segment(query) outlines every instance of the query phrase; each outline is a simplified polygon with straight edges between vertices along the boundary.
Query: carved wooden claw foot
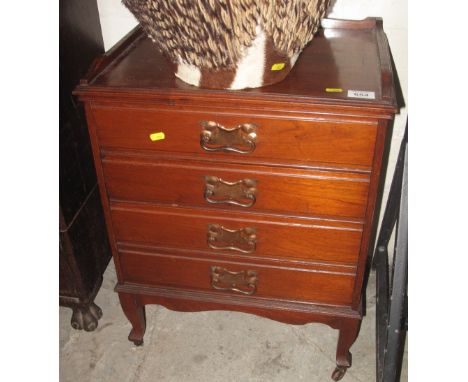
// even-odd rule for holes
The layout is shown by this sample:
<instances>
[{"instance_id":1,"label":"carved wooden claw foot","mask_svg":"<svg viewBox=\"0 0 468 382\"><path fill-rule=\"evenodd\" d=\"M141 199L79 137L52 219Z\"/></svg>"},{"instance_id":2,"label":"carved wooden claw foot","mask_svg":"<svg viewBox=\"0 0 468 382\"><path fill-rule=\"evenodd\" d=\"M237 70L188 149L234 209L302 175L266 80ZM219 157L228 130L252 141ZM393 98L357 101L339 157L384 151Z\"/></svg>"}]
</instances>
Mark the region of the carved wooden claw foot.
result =
<instances>
[{"instance_id":1,"label":"carved wooden claw foot","mask_svg":"<svg viewBox=\"0 0 468 382\"><path fill-rule=\"evenodd\" d=\"M342 379L346 373L348 367L341 366L337 366L332 374L332 378L334 381L338 381Z\"/></svg>"},{"instance_id":2,"label":"carved wooden claw foot","mask_svg":"<svg viewBox=\"0 0 468 382\"><path fill-rule=\"evenodd\" d=\"M71 325L74 329L78 330L93 331L97 328L98 324L98 320L102 317L102 310L93 302L88 305L84 306L78 306L73 308L73 312L71 320Z\"/></svg>"}]
</instances>

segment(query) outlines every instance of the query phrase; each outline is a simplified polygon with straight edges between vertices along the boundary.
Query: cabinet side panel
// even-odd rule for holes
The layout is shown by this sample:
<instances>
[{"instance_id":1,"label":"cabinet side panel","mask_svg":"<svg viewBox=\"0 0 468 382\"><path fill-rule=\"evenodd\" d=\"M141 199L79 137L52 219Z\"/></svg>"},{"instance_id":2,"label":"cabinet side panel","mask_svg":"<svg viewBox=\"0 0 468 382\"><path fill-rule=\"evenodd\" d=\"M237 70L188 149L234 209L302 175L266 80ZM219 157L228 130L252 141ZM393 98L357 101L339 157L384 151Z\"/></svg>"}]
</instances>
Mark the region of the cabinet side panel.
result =
<instances>
[{"instance_id":1,"label":"cabinet side panel","mask_svg":"<svg viewBox=\"0 0 468 382\"><path fill-rule=\"evenodd\" d=\"M90 138L91 142L94 161L103 210L106 224L109 241L111 248L116 270L116 273L119 281L122 280L122 274L114 235L109 203L108 194L106 189L104 175L102 167L99 143L96 132L96 128L91 102L85 102L85 110Z\"/></svg>"},{"instance_id":2,"label":"cabinet side panel","mask_svg":"<svg viewBox=\"0 0 468 382\"><path fill-rule=\"evenodd\" d=\"M367 266L367 261L369 257L369 251L373 249L374 238L378 216L378 212L376 209L376 203L381 191L381 182L382 168L382 164L388 141L389 131L393 121L379 121L371 176L369 190L369 194L366 215L366 221L364 227L358 264L358 272L355 280L352 309L358 309L362 295L362 288Z\"/></svg>"}]
</instances>

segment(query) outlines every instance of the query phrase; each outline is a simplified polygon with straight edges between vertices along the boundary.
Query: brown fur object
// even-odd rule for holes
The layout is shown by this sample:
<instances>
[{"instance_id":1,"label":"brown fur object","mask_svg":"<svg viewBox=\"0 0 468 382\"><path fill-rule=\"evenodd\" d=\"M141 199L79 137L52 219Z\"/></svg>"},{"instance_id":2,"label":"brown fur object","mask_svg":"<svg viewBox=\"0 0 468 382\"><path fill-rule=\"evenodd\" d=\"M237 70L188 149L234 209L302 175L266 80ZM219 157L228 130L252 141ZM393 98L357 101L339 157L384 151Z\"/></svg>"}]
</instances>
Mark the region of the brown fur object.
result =
<instances>
[{"instance_id":1,"label":"brown fur object","mask_svg":"<svg viewBox=\"0 0 468 382\"><path fill-rule=\"evenodd\" d=\"M256 27L260 26L271 40L278 55L290 57L300 52L311 39L318 28L321 20L329 6L330 0L122 0L124 5L132 12L150 37L167 56L175 63L181 60L187 64L202 68L212 69L233 68L241 57L244 49L250 46L257 33Z\"/></svg>"}]
</instances>

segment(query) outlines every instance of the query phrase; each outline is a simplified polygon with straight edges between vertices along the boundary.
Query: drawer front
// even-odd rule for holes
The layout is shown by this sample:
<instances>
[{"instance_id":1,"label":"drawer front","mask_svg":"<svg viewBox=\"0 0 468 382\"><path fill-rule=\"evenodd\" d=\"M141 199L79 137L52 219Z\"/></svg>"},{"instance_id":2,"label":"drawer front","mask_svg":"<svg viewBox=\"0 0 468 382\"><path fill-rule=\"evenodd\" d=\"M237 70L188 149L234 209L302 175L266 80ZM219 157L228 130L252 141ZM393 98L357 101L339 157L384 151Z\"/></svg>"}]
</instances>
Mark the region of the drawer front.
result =
<instances>
[{"instance_id":1,"label":"drawer front","mask_svg":"<svg viewBox=\"0 0 468 382\"><path fill-rule=\"evenodd\" d=\"M288 300L305 301L336 305L347 305L351 303L355 274L323 272L312 269L303 269L287 267L266 266L254 263L246 263L167 255L161 255L136 251L120 251L120 261L123 271L124 281L141 284L159 286L169 286L190 289L214 291L223 294L230 294L247 295Z\"/></svg>"},{"instance_id":2,"label":"drawer front","mask_svg":"<svg viewBox=\"0 0 468 382\"><path fill-rule=\"evenodd\" d=\"M364 174L318 171L284 170L262 166L236 166L231 165L213 166L195 162L158 161L148 162L106 157L103 162L107 188L110 197L114 199L165 203L190 206L211 207L293 214L324 215L360 218L365 217L369 181L369 177Z\"/></svg>"},{"instance_id":3,"label":"drawer front","mask_svg":"<svg viewBox=\"0 0 468 382\"><path fill-rule=\"evenodd\" d=\"M233 158L247 162L292 161L303 163L322 163L357 165L370 167L372 163L377 124L352 123L259 117L198 112L155 110L128 108L123 109L106 107L94 107L93 111L100 145L105 148L116 148L185 153L211 157ZM162 131L166 138L160 139L162 135L151 136ZM203 121L210 121L211 125L203 125Z\"/></svg>"},{"instance_id":4,"label":"drawer front","mask_svg":"<svg viewBox=\"0 0 468 382\"><path fill-rule=\"evenodd\" d=\"M358 257L363 227L359 224L325 221L317 219L288 218L250 214L232 213L221 211L201 211L196 209L155 206L139 206L122 203L112 203L111 208L114 230L117 242L124 243L138 243L163 248L178 248L215 253L224 253L234 255L297 259L309 261L321 261L355 265Z\"/></svg>"}]
</instances>

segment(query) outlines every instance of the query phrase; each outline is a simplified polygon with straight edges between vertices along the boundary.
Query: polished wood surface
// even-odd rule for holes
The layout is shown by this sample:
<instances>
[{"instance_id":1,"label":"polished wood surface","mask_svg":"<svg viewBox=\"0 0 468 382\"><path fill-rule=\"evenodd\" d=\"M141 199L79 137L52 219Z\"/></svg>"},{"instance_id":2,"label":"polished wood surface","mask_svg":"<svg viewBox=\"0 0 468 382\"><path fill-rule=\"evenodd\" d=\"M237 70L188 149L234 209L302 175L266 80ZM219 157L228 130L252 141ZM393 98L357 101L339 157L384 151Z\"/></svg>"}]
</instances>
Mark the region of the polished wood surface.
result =
<instances>
[{"instance_id":1,"label":"polished wood surface","mask_svg":"<svg viewBox=\"0 0 468 382\"><path fill-rule=\"evenodd\" d=\"M357 223L348 223L341 221L331 221L316 219L295 218L280 216L253 214L246 215L240 212L203 210L191 208L179 208L160 205L147 206L142 204L112 203L111 208L115 236L117 242L145 244L163 248L171 248L192 249L213 252L221 252L217 250L211 250L207 243L207 230L209 224L219 224L229 229L239 229L245 227L252 227L256 229L256 249L249 257L253 255L264 257L302 259L314 261L333 262L356 265L359 253L362 231L362 225ZM220 251L238 255L238 251Z\"/></svg>"},{"instance_id":2,"label":"polished wood surface","mask_svg":"<svg viewBox=\"0 0 468 382\"><path fill-rule=\"evenodd\" d=\"M343 106L359 105L363 107L380 107L391 111L396 109L390 65L390 59L387 53L385 37L382 30L381 20L370 19L365 22L340 21L326 20L321 24L325 25L314 38L313 42L306 47L285 81L261 88L238 91L229 91L231 97L244 99L253 98L273 99L280 98L340 102ZM186 93L208 94L225 96L225 91L202 89L189 85L174 77L171 67L161 54L155 49L150 39L145 36L139 28L127 41L128 45L122 48L125 54L116 54L120 59L112 61L112 70L104 71L106 64L96 69L87 82L100 91L127 91L150 92L156 89L173 93ZM376 92L376 99L372 101L349 99L346 92L338 93L328 93L325 88L335 88L372 91Z\"/></svg>"},{"instance_id":3,"label":"polished wood surface","mask_svg":"<svg viewBox=\"0 0 468 382\"><path fill-rule=\"evenodd\" d=\"M167 255L149 254L145 252L121 250L120 255L124 270L124 280L129 282L147 285L164 286L175 286L183 289L204 290L213 290L210 279L210 267L215 266L220 266L234 272L246 270L252 270L258 272L258 284L254 295L258 297L276 298L286 300L309 301L334 305L346 305L351 302L354 279L354 274L318 271L311 267L296 268L292 267L268 266L250 262L236 262L228 258L220 256L216 258L197 258ZM229 292L219 291L220 299L223 294L230 293L238 294L238 292Z\"/></svg>"},{"instance_id":4,"label":"polished wood surface","mask_svg":"<svg viewBox=\"0 0 468 382\"><path fill-rule=\"evenodd\" d=\"M146 324L144 306L153 302L181 312L222 309L253 313L287 323L323 322L340 331L336 355L337 367L332 378L339 380L351 363L349 349L357 336L362 315L362 297L368 251L372 246L385 157L394 116L397 108L388 48L381 20L343 21L326 19L319 34L301 55L295 67L283 82L263 88L239 91L199 89L176 80L168 63L157 52L138 27L114 48L96 61L75 92L84 101L102 200L118 278L117 290L123 308L133 327L129 340L142 344ZM372 92L374 99L353 99L349 90ZM327 88L342 89L330 92Z\"/></svg>"},{"instance_id":5,"label":"polished wood surface","mask_svg":"<svg viewBox=\"0 0 468 382\"><path fill-rule=\"evenodd\" d=\"M100 107L93 109L94 120L98 127L97 131L101 146L105 148L113 148L185 153L207 158L220 156L225 160L232 158L232 153L205 152L200 146L201 121L214 121L228 128L233 128L242 123L251 123L257 125L257 142L255 150L248 154L238 154L234 156L239 160L250 163L257 161L286 160L299 160L302 164L318 162L333 164L361 165L371 167L377 127L375 121L345 122L338 120L302 119L298 117L286 119L275 115L255 116L244 111L232 111L232 115L227 113L226 107L222 112L209 109L204 112L187 111L180 108L165 109L153 108L128 108ZM150 135L156 132L164 132L165 140L151 141ZM332 139L334 144L330 145Z\"/></svg>"},{"instance_id":6,"label":"polished wood surface","mask_svg":"<svg viewBox=\"0 0 468 382\"><path fill-rule=\"evenodd\" d=\"M248 212L252 211L302 215L323 215L356 218L361 219L365 216L369 183L369 174L319 171L308 171L260 166L243 166L227 164L215 165L205 162L156 160L151 161L120 156L106 156L102 161L106 177L107 188L110 199L164 203L174 205L237 209ZM227 203L211 204L203 197L206 186L205 176L215 176L227 182L234 182L246 179L256 180L256 201L251 207L241 207Z\"/></svg>"}]
</instances>

